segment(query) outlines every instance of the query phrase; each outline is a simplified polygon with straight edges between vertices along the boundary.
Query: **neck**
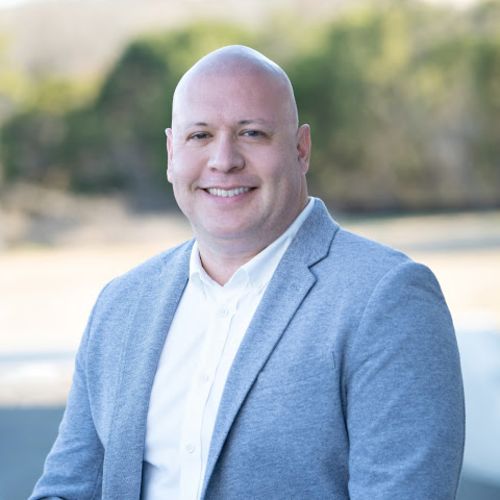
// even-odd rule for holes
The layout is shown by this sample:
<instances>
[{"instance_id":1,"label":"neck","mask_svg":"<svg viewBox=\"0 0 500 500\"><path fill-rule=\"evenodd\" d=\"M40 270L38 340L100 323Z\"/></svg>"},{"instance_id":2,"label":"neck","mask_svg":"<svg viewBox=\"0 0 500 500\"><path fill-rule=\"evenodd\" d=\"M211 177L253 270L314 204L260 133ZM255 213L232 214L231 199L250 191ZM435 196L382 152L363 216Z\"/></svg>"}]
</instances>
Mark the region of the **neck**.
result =
<instances>
[{"instance_id":1,"label":"neck","mask_svg":"<svg viewBox=\"0 0 500 500\"><path fill-rule=\"evenodd\" d=\"M214 238L207 234L196 234L196 230L194 231L198 244L201 262L206 273L215 281L221 285L227 283L233 274L242 266L248 262L274 241L282 235L304 208L308 201L307 196L299 211L288 224L275 233L271 237L267 234L267 238L262 235L255 234L250 238L247 236L241 239L235 238L224 239Z\"/></svg>"},{"instance_id":2,"label":"neck","mask_svg":"<svg viewBox=\"0 0 500 500\"><path fill-rule=\"evenodd\" d=\"M234 273L242 266L249 261L263 249L253 250L249 250L245 252L221 251L220 248L215 251L209 246L203 245L198 241L200 256L201 261L204 269L209 276L220 285L226 284Z\"/></svg>"}]
</instances>

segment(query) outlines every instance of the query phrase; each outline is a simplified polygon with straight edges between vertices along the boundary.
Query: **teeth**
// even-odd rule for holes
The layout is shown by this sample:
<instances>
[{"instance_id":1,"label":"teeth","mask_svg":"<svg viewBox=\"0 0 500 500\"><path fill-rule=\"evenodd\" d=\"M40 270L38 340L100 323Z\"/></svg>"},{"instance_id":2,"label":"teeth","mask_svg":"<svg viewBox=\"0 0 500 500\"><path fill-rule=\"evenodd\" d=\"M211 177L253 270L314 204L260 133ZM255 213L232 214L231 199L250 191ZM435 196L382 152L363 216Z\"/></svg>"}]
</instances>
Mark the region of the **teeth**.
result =
<instances>
[{"instance_id":1,"label":"teeth","mask_svg":"<svg viewBox=\"0 0 500 500\"><path fill-rule=\"evenodd\" d=\"M232 189L228 190L217 188L208 188L207 191L212 195L220 197L232 197L247 192L251 189L247 187L239 187Z\"/></svg>"}]
</instances>

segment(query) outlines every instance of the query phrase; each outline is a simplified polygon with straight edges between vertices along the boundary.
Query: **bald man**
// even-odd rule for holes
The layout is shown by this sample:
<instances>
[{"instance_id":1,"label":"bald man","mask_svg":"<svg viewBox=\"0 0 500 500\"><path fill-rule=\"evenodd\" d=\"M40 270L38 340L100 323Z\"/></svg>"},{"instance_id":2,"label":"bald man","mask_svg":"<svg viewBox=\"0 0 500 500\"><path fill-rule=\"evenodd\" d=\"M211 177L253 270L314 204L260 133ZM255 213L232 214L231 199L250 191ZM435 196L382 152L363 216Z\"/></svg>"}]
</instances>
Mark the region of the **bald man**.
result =
<instances>
[{"instance_id":1,"label":"bald man","mask_svg":"<svg viewBox=\"0 0 500 500\"><path fill-rule=\"evenodd\" d=\"M97 299L77 356L73 383L59 434L31 498L139 500L180 499L390 499L435 500L454 499L461 467L464 437L464 404L459 361L452 322L438 284L430 271L399 252L349 233L332 220L321 200L308 197L306 180L311 146L309 125L300 125L292 87L285 71L261 54L247 47L231 46L217 50L198 61L181 79L174 94L172 127L167 129L168 174L178 205L191 223L194 239L155 257L108 284Z\"/></svg>"}]
</instances>

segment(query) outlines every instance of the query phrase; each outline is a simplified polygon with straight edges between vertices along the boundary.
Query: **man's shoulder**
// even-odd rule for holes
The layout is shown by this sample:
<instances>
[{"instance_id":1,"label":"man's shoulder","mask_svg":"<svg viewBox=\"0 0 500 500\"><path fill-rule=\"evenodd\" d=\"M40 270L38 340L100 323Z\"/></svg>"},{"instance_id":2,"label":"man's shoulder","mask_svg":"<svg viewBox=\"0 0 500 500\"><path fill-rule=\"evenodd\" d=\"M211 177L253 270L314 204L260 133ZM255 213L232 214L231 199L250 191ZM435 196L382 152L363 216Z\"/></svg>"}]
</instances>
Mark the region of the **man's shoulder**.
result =
<instances>
[{"instance_id":1,"label":"man's shoulder","mask_svg":"<svg viewBox=\"0 0 500 500\"><path fill-rule=\"evenodd\" d=\"M410 290L414 297L419 296L433 297L434 301L442 302L442 293L438 282L433 272L425 265L415 261L403 252L378 242L372 240L339 227L332 242L329 252L325 259L319 263L315 273L323 290L335 290L336 301L341 296L351 304L357 304L360 309L364 308L368 301L378 296L380 300L386 300L388 296L406 297Z\"/></svg>"},{"instance_id":2,"label":"man's shoulder","mask_svg":"<svg viewBox=\"0 0 500 500\"><path fill-rule=\"evenodd\" d=\"M360 287L365 290L373 288L385 276L398 269L420 267L410 257L400 250L353 232L338 225L326 258L320 264L323 270L322 277L328 280L341 280L347 288Z\"/></svg>"},{"instance_id":3,"label":"man's shoulder","mask_svg":"<svg viewBox=\"0 0 500 500\"><path fill-rule=\"evenodd\" d=\"M406 255L400 251L351 231L337 221L321 199L316 197L313 209L298 234L299 246L304 253L309 253L313 250L319 248L323 250L328 249L330 256L344 255L356 260L361 259L389 261L409 259Z\"/></svg>"},{"instance_id":4,"label":"man's shoulder","mask_svg":"<svg viewBox=\"0 0 500 500\"><path fill-rule=\"evenodd\" d=\"M367 285L376 283L382 276L393 269L410 264L415 264L410 257L401 251L384 244L355 233L344 227L335 220L321 200L316 199L313 211L299 232L291 253L293 257L287 261L293 265L298 261L305 260L312 264L322 278L328 281L344 277L348 282L353 284L358 281Z\"/></svg>"},{"instance_id":5,"label":"man's shoulder","mask_svg":"<svg viewBox=\"0 0 500 500\"><path fill-rule=\"evenodd\" d=\"M341 226L340 226L335 236L334 242L332 246L332 254L347 258L359 264L369 264L372 266L389 266L412 260L405 253L382 242L373 240L360 234L351 231Z\"/></svg>"},{"instance_id":6,"label":"man's shoulder","mask_svg":"<svg viewBox=\"0 0 500 500\"><path fill-rule=\"evenodd\" d=\"M186 273L189 260L190 251L194 240L189 240L153 256L129 270L123 274L116 277L107 284L103 291L103 295L113 295L127 293L131 290L135 290L147 283L155 282L161 276L163 280L167 280L182 268L186 267Z\"/></svg>"}]
</instances>

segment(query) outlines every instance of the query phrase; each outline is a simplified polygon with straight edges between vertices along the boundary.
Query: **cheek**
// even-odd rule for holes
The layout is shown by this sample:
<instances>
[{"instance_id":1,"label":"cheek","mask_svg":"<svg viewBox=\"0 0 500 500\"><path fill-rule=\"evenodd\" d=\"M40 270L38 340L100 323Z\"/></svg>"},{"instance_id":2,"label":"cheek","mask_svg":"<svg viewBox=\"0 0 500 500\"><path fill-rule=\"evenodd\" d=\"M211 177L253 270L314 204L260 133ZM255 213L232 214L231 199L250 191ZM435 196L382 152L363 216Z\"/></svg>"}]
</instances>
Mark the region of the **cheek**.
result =
<instances>
[{"instance_id":1,"label":"cheek","mask_svg":"<svg viewBox=\"0 0 500 500\"><path fill-rule=\"evenodd\" d=\"M268 160L267 167L263 171L263 175L273 182L279 185L284 189L289 189L293 186L300 184L303 173L297 160L297 158L293 157L290 155L276 157L272 163Z\"/></svg>"},{"instance_id":2,"label":"cheek","mask_svg":"<svg viewBox=\"0 0 500 500\"><path fill-rule=\"evenodd\" d=\"M175 162L172 162L172 166L167 171L168 178L171 183L175 185L181 186L192 183L197 177L197 171L196 164L191 157L184 155L179 155L176 156Z\"/></svg>"}]
</instances>

